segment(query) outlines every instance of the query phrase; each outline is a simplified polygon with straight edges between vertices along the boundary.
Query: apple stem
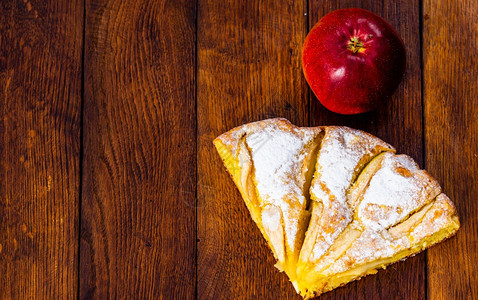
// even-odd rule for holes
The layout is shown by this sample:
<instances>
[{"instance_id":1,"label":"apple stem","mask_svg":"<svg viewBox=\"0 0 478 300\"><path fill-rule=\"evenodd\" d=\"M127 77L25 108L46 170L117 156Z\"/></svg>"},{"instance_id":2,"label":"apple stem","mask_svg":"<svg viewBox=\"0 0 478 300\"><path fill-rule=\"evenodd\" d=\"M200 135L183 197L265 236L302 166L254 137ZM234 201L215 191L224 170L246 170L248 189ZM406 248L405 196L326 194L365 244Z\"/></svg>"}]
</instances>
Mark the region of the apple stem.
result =
<instances>
[{"instance_id":1,"label":"apple stem","mask_svg":"<svg viewBox=\"0 0 478 300\"><path fill-rule=\"evenodd\" d=\"M364 44L360 41L358 37L352 37L347 46L347 49L353 52L353 53L362 52L364 51Z\"/></svg>"}]
</instances>

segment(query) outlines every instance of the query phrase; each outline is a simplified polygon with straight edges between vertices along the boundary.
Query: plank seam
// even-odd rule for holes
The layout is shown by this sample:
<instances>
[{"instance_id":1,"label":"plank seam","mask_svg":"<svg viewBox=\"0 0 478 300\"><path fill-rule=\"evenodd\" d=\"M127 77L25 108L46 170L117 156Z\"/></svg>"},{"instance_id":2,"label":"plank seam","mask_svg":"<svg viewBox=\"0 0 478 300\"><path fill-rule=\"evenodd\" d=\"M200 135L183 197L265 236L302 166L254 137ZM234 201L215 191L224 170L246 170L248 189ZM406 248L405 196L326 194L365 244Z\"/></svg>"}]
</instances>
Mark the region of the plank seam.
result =
<instances>
[{"instance_id":1,"label":"plank seam","mask_svg":"<svg viewBox=\"0 0 478 300\"><path fill-rule=\"evenodd\" d=\"M420 91L422 111L422 118L421 122L422 130L422 161L423 169L426 169L426 127L425 118L426 116L425 111L424 88L424 64L423 41L423 31L424 27L423 18L423 0L419 0L419 29L420 51ZM425 281L425 299L428 299L428 251L426 250L424 251L425 263Z\"/></svg>"},{"instance_id":2,"label":"plank seam","mask_svg":"<svg viewBox=\"0 0 478 300\"><path fill-rule=\"evenodd\" d=\"M83 6L82 39L80 65L81 63L81 88L80 95L81 99L80 112L80 142L79 165L79 192L78 215L78 228L77 269L77 299L80 299L80 287L81 279L80 275L81 257L81 226L82 216L81 209L82 205L83 187L83 163L84 145L83 141L84 133L84 107L85 103L84 99L85 87L85 56L86 19L86 0L83 0Z\"/></svg>"},{"instance_id":3,"label":"plank seam","mask_svg":"<svg viewBox=\"0 0 478 300\"><path fill-rule=\"evenodd\" d=\"M308 126L311 126L311 98L310 89L306 80L305 85L307 90L306 95L308 103L307 104L308 112L307 110L308 119L308 123L307 121ZM310 29L310 5L309 1L312 1L310 0L306 0L305 2L307 15L305 23L305 32L304 41ZM302 50L301 48L300 59L300 66L302 69Z\"/></svg>"},{"instance_id":4,"label":"plank seam","mask_svg":"<svg viewBox=\"0 0 478 300\"><path fill-rule=\"evenodd\" d=\"M198 299L198 216L198 164L199 159L198 154L198 141L199 137L198 124L198 67L198 20L199 0L196 0L195 7L195 18L194 22L195 26L195 43L194 64L195 72L194 76L195 88L194 92L195 110L195 120L196 142L195 146L196 160L195 170L196 172L195 177L196 182L195 187L195 241L195 274L194 291L195 289L194 299Z\"/></svg>"}]
</instances>

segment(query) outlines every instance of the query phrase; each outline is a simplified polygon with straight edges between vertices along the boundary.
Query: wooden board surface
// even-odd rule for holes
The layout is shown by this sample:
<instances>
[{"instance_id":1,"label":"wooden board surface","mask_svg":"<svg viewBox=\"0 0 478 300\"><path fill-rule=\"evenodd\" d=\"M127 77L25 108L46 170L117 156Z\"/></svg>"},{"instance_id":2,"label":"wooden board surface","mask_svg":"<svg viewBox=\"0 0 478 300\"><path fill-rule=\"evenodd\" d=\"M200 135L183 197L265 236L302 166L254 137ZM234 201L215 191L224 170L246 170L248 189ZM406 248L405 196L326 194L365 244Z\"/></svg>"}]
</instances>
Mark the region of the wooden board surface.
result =
<instances>
[{"instance_id":1,"label":"wooden board surface","mask_svg":"<svg viewBox=\"0 0 478 300\"><path fill-rule=\"evenodd\" d=\"M81 299L127 299L168 298L172 295L179 299L193 299L195 294L195 184L196 179L195 146L195 4L190 1L91 1L86 4L84 125L83 194L81 208L80 280L79 295Z\"/></svg>"},{"instance_id":2,"label":"wooden board surface","mask_svg":"<svg viewBox=\"0 0 478 300\"><path fill-rule=\"evenodd\" d=\"M78 236L80 175L81 58L83 14L82 1L1 1L0 6L0 247L0 299L30 299L35 296L47 299L73 299L77 292Z\"/></svg>"},{"instance_id":3,"label":"wooden board surface","mask_svg":"<svg viewBox=\"0 0 478 300\"><path fill-rule=\"evenodd\" d=\"M457 236L411 259L325 295L320 299L471 299L478 297L478 272L474 262L478 259L478 184L478 68L477 64L478 4L474 1L308 0L264 1L179 0L125 1L102 0L68 1L9 0L0 2L0 266L0 299L158 299L300 299L285 275L275 270L273 257L211 143L217 135L243 123L273 117L285 117L298 125L345 125L369 131L395 146L399 153L409 154L438 179L457 206L463 225ZM407 48L407 72L396 94L379 110L359 116L341 116L325 110L308 88L299 62L302 44L308 31L325 13L345 7L360 7L373 11L390 22L402 36Z\"/></svg>"},{"instance_id":4,"label":"wooden board surface","mask_svg":"<svg viewBox=\"0 0 478 300\"><path fill-rule=\"evenodd\" d=\"M476 38L478 34L478 4L473 0L451 1L442 0L438 1L425 0L424 5L424 34L423 38L425 121L426 145L426 167L438 180L457 207L462 227L454 238L428 250L428 294L430 299L469 299L478 296L478 200L478 85L478 50Z\"/></svg>"}]
</instances>

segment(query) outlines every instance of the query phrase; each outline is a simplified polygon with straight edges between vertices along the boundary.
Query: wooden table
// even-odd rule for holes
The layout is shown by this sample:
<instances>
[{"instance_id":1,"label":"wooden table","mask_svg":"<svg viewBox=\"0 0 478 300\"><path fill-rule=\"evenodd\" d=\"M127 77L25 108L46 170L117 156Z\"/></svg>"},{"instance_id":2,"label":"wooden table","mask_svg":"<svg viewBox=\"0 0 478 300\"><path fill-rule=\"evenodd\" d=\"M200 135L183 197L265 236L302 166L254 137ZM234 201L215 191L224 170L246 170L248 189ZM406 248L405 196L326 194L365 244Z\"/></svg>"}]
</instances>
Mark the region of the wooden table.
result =
<instances>
[{"instance_id":1,"label":"wooden table","mask_svg":"<svg viewBox=\"0 0 478 300\"><path fill-rule=\"evenodd\" d=\"M273 267L274 259L210 142L216 135L246 122L282 115L298 125L345 125L369 131L395 146L399 152L409 154L438 179L447 194L456 202L463 228L453 238L413 258L325 295L321 299L469 299L478 296L478 59L478 3L473 0L350 1L320 0L285 1L151 0L1 0L0 11L0 299L149 299L299 299L286 277ZM309 90L300 67L301 44L310 28L326 13L342 7L363 7L381 15L399 31L407 47L408 64L405 78L390 103L376 111L358 116L340 116L324 109Z\"/></svg>"}]
</instances>

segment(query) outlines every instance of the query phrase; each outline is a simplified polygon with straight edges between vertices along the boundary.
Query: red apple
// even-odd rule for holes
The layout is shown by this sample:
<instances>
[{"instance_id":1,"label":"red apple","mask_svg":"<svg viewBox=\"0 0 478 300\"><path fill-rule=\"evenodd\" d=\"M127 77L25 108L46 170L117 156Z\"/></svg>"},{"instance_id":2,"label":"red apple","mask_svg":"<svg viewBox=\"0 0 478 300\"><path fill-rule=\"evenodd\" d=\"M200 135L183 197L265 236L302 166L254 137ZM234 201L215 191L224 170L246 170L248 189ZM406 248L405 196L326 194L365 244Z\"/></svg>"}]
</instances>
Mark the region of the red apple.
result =
<instances>
[{"instance_id":1,"label":"red apple","mask_svg":"<svg viewBox=\"0 0 478 300\"><path fill-rule=\"evenodd\" d=\"M331 111L342 114L356 114L370 111L389 98L394 92L402 79L406 64L406 56L404 44L398 34L390 24L380 17L369 11L357 8L336 10L326 15L314 26L305 39L302 54L302 63L305 77L311 88L321 103Z\"/></svg>"}]
</instances>

